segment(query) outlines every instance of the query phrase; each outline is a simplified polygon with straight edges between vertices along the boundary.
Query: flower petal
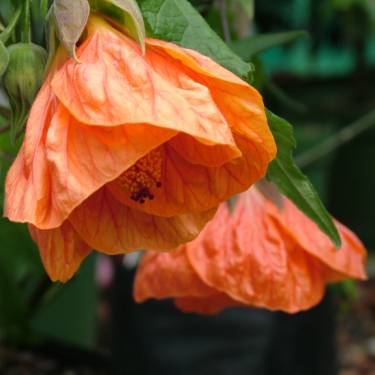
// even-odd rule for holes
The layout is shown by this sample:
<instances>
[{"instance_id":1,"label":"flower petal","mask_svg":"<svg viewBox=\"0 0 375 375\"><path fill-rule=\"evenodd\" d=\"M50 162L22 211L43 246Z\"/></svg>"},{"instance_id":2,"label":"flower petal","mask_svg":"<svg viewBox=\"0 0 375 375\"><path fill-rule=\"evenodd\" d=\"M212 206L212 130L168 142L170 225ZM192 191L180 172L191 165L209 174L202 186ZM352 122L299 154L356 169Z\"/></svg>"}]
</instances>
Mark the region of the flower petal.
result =
<instances>
[{"instance_id":1,"label":"flower petal","mask_svg":"<svg viewBox=\"0 0 375 375\"><path fill-rule=\"evenodd\" d=\"M275 156L276 152L276 146L272 135L267 123L263 101L261 96L257 90L242 80L207 57L193 50L185 49L164 41L152 39L148 39L147 44L161 56L170 56L181 62L180 66L180 70L185 69L198 82L208 87L212 97L220 111L233 131L238 133L253 141L259 148L268 153L268 161L272 160ZM160 72L163 68L162 64L158 64L156 68Z\"/></svg>"},{"instance_id":2,"label":"flower petal","mask_svg":"<svg viewBox=\"0 0 375 375\"><path fill-rule=\"evenodd\" d=\"M336 281L348 278L367 279L365 265L367 256L366 251L363 245L356 235L338 221L335 221L340 233L342 240L342 248L337 250L330 240L318 227L315 223L301 212L292 202L285 198L284 201L284 209L277 219L283 227L285 232L289 233L294 239L304 250L324 263L330 271L329 276L330 281Z\"/></svg>"},{"instance_id":3,"label":"flower petal","mask_svg":"<svg viewBox=\"0 0 375 375\"><path fill-rule=\"evenodd\" d=\"M200 297L179 297L175 299L175 305L181 310L186 313L197 313L209 315L213 315L218 313L227 308L234 307L241 307L246 306L234 300L225 294L216 292L218 293L210 296Z\"/></svg>"},{"instance_id":4,"label":"flower petal","mask_svg":"<svg viewBox=\"0 0 375 375\"><path fill-rule=\"evenodd\" d=\"M70 214L72 210L93 193L106 183L116 178L135 163L140 158L176 134L172 131L166 130L143 124L134 124L109 128L95 128L78 123L61 104L53 119L47 136L46 149L50 172L53 195L53 208L61 220L65 220ZM59 224L55 222L47 225Z\"/></svg>"},{"instance_id":5,"label":"flower petal","mask_svg":"<svg viewBox=\"0 0 375 375\"><path fill-rule=\"evenodd\" d=\"M138 266L134 284L134 300L139 303L151 298L161 299L165 298L182 297L207 297L217 293L216 291L202 282L191 266L184 251L178 250L172 252L166 253L147 252L142 258L140 265Z\"/></svg>"},{"instance_id":6,"label":"flower petal","mask_svg":"<svg viewBox=\"0 0 375 375\"><path fill-rule=\"evenodd\" d=\"M226 163L230 162L232 160L242 156L241 152L238 148L233 139L233 146L228 148L228 145L207 145L198 141L192 137L181 133L169 141L169 144L179 155L190 163L210 167L219 167Z\"/></svg>"},{"instance_id":7,"label":"flower petal","mask_svg":"<svg viewBox=\"0 0 375 375\"><path fill-rule=\"evenodd\" d=\"M29 227L30 232L32 237L37 244L40 251L40 255L45 268L52 281L68 282L78 270L81 263L90 253L91 249L77 234L69 222L65 222L61 227L49 230L41 230L31 225Z\"/></svg>"},{"instance_id":8,"label":"flower petal","mask_svg":"<svg viewBox=\"0 0 375 375\"><path fill-rule=\"evenodd\" d=\"M207 284L228 295L233 299L248 305L253 305L270 309L294 312L309 308L317 303L323 296L325 285L324 273L319 261L309 256L294 243L290 241L285 243L274 224L269 218L264 200L256 190L252 189L250 193L243 194L237 204L233 216L228 220L225 214L220 214L208 225L202 233L198 240L186 245L189 260L198 274ZM225 225L234 229L230 235L219 228ZM224 241L219 245L220 233L223 233Z\"/></svg>"},{"instance_id":9,"label":"flower petal","mask_svg":"<svg viewBox=\"0 0 375 375\"><path fill-rule=\"evenodd\" d=\"M4 213L10 220L18 222L29 222L38 225L46 220L46 213L51 205L50 184L47 161L45 153L44 146L47 128L52 118L54 110L56 106L56 101L50 87L48 78L34 102L33 106L30 113L24 141L15 161L9 170L6 181L5 193L5 204ZM53 213L52 211L49 220L54 221Z\"/></svg>"},{"instance_id":10,"label":"flower petal","mask_svg":"<svg viewBox=\"0 0 375 375\"><path fill-rule=\"evenodd\" d=\"M70 61L55 75L52 84L55 93L61 101L80 122L91 125L108 126L136 123L146 123L186 133L209 144L230 144L232 137L228 125L212 99L210 92L204 85L196 82L171 58L164 58L158 61L159 56L148 50L143 57L136 43L131 39L113 29L109 24L92 17L89 23L89 36L86 41L78 50L77 54L81 64ZM154 66L162 64L166 74L162 75Z\"/></svg>"},{"instance_id":11,"label":"flower petal","mask_svg":"<svg viewBox=\"0 0 375 375\"><path fill-rule=\"evenodd\" d=\"M161 148L163 160L162 188L155 190L155 200L148 200L142 205L130 199L130 195L125 193L115 180L109 187L118 200L131 207L153 215L168 217L193 212L202 212L217 206L223 201L235 194L244 191L253 183L263 176L266 170L265 156L243 137L236 136L236 141L240 150L243 151L243 156L218 167L208 167L197 164L193 164L187 160L186 155L182 156L180 150L178 151L168 143Z\"/></svg>"},{"instance_id":12,"label":"flower petal","mask_svg":"<svg viewBox=\"0 0 375 375\"><path fill-rule=\"evenodd\" d=\"M128 252L144 248L151 250L170 250L185 242L190 241L196 237L204 226L214 215L216 209L197 214L190 214L166 218L150 215L123 205L104 187L94 194L80 205L72 214L70 218L74 228L84 240L97 250L109 254L114 254Z\"/></svg>"}]
</instances>

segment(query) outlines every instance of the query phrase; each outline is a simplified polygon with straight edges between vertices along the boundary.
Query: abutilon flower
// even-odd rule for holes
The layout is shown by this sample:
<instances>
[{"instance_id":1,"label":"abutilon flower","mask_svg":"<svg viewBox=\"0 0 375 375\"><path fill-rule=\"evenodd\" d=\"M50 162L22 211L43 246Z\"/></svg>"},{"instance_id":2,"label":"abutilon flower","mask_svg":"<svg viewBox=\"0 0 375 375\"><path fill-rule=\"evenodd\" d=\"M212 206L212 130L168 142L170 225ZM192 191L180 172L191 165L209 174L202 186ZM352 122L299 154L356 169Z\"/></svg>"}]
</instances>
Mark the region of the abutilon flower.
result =
<instances>
[{"instance_id":1,"label":"abutilon flower","mask_svg":"<svg viewBox=\"0 0 375 375\"><path fill-rule=\"evenodd\" d=\"M324 294L326 284L347 278L366 279L364 267L366 252L360 240L347 228L336 221L343 243L342 248L337 250L325 234L288 199L280 196L280 206L255 188L241 195L232 214L225 203L221 205L215 217L194 241L181 246L172 252L166 253L147 252L144 256L137 271L134 288L134 295L137 302L141 302L151 298L174 298L176 306L186 312L195 312L209 314L217 313L227 307L240 306L254 306L293 313L310 308L319 302Z\"/></svg>"},{"instance_id":2,"label":"abutilon flower","mask_svg":"<svg viewBox=\"0 0 375 375\"><path fill-rule=\"evenodd\" d=\"M143 56L137 43L97 16L91 16L87 28L86 38L76 51L80 64L64 56L64 50L59 50L54 64L32 107L22 147L7 177L6 186L5 215L12 221L28 223L32 236L37 243L46 269L52 279L64 281L69 279L92 249L108 254L124 253L140 248L159 250L169 250L195 238L204 226L213 216L219 204L238 192L244 191L264 174L276 151L275 143L267 124L262 98L255 89L208 58L196 52L160 40L146 39L146 52Z\"/></svg>"}]
</instances>

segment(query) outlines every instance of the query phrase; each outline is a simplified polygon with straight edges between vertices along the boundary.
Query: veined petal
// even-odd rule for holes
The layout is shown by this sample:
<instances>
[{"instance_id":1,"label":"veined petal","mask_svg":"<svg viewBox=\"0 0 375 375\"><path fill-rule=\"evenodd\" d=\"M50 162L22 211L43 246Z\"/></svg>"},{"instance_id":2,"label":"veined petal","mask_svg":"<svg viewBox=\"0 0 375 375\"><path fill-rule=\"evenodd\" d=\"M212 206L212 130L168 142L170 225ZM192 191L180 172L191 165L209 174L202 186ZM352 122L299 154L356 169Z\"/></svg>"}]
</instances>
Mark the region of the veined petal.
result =
<instances>
[{"instance_id":1,"label":"veined petal","mask_svg":"<svg viewBox=\"0 0 375 375\"><path fill-rule=\"evenodd\" d=\"M147 252L142 258L140 265L138 267L134 283L134 300L139 303L151 298L161 299L165 298L182 297L207 297L216 294L217 292L202 282L191 266L184 251L178 250L172 252L166 253Z\"/></svg>"},{"instance_id":2,"label":"veined petal","mask_svg":"<svg viewBox=\"0 0 375 375\"><path fill-rule=\"evenodd\" d=\"M210 91L211 95L217 106L234 132L238 133L253 141L259 147L263 148L268 154L268 162L274 158L276 153L276 146L272 134L268 128L263 101L261 96L257 90L242 80L207 57L193 50L185 49L168 42L152 39L147 39L147 43L155 55L159 54L162 60L166 55L172 57L180 62L179 70L184 70L198 82L207 87ZM159 74L163 74L163 64L155 64ZM164 75L169 74L169 71L165 71Z\"/></svg>"},{"instance_id":3,"label":"veined petal","mask_svg":"<svg viewBox=\"0 0 375 375\"><path fill-rule=\"evenodd\" d=\"M56 106L56 101L50 87L49 79L47 79L34 102L27 125L25 139L15 161L9 170L6 181L5 193L5 204L4 213L10 220L18 222L29 222L38 225L46 220L46 213L51 205L50 182L48 168L44 147L47 129L53 115L53 112ZM49 220L55 221L57 217L50 217Z\"/></svg>"},{"instance_id":4,"label":"veined petal","mask_svg":"<svg viewBox=\"0 0 375 375\"><path fill-rule=\"evenodd\" d=\"M146 123L186 133L208 144L230 144L232 140L231 132L224 118L213 100L207 87L195 81L178 66L173 58L166 58L161 61L154 61L154 52L147 50L145 58L141 53L136 42L113 29L109 24L92 17L89 26L90 34L86 41L78 50L77 54L81 64L70 61L55 75L52 84L55 93L59 99L79 121L85 124L101 126L112 126L135 123ZM155 69L155 65L163 64L163 69L169 73L163 76Z\"/></svg>"},{"instance_id":5,"label":"veined petal","mask_svg":"<svg viewBox=\"0 0 375 375\"><path fill-rule=\"evenodd\" d=\"M210 167L220 167L233 160L242 156L241 152L238 148L234 140L232 146L216 144L217 145L207 145L198 141L192 137L182 133L181 133L169 141L169 146L175 150L179 155L190 163Z\"/></svg>"},{"instance_id":6,"label":"veined petal","mask_svg":"<svg viewBox=\"0 0 375 375\"><path fill-rule=\"evenodd\" d=\"M184 214L188 212L202 212L217 206L223 201L235 194L243 191L265 174L268 156L242 136L235 136L239 150L243 151L243 156L230 161L219 167L209 167L199 164L192 164L192 161L198 161L198 154L194 160L187 160L190 154L184 154L176 147L168 143L160 148L163 161L162 168L162 187L156 191L154 200L148 200L142 205L130 199L130 195L123 191L117 181L108 185L118 200L131 207L153 215L168 217Z\"/></svg>"},{"instance_id":7,"label":"veined petal","mask_svg":"<svg viewBox=\"0 0 375 375\"><path fill-rule=\"evenodd\" d=\"M329 281L336 281L351 277L363 280L367 278L365 267L367 256L366 251L363 245L356 235L343 225L337 221L335 221L340 233L342 241L342 248L337 250L330 240L318 227L315 223L301 212L292 202L285 198L283 211L275 218L282 226L284 231L294 238L294 239L304 250L324 263L330 271L328 271L328 275Z\"/></svg>"},{"instance_id":8,"label":"veined petal","mask_svg":"<svg viewBox=\"0 0 375 375\"><path fill-rule=\"evenodd\" d=\"M30 232L32 237L38 246L43 264L52 281L57 281L66 282L71 279L78 269L81 263L90 253L91 249L77 234L69 222L65 222L61 227L49 230L41 230L31 225L29 227Z\"/></svg>"},{"instance_id":9,"label":"veined petal","mask_svg":"<svg viewBox=\"0 0 375 375\"><path fill-rule=\"evenodd\" d=\"M195 241L186 245L189 260L201 279L211 286L228 295L233 299L248 305L253 305L270 309L294 312L308 308L316 304L324 295L325 281L324 273L319 261L311 257L306 257L305 252L291 242L285 243L272 221L268 217L263 199L258 192L252 189L251 193L242 194L229 223L224 214L221 221L216 217L203 231L199 241ZM227 241L221 246L217 245L219 231L214 228L225 225L232 228L232 233L223 234ZM217 220L212 228L208 227Z\"/></svg>"},{"instance_id":10,"label":"veined petal","mask_svg":"<svg viewBox=\"0 0 375 375\"><path fill-rule=\"evenodd\" d=\"M200 297L177 297L175 300L175 305L182 311L186 313L198 313L207 315L211 315L216 314L227 308L234 307L241 307L246 306L231 298L226 294L217 292L216 294L210 296Z\"/></svg>"},{"instance_id":11,"label":"veined petal","mask_svg":"<svg viewBox=\"0 0 375 375\"><path fill-rule=\"evenodd\" d=\"M166 218L150 215L124 205L117 200L105 186L98 191L80 205L70 216L70 220L74 228L85 241L97 250L109 254L125 253L144 248L151 250L170 250L185 242L190 241L196 237L204 226L214 215L216 209L196 214L189 214Z\"/></svg>"},{"instance_id":12,"label":"veined petal","mask_svg":"<svg viewBox=\"0 0 375 375\"><path fill-rule=\"evenodd\" d=\"M106 183L116 178L135 163L140 158L176 134L172 131L162 129L144 124L134 124L109 128L95 128L78 123L61 104L53 119L47 136L46 149L50 169L54 208L59 214L60 220L65 220L76 207L93 193Z\"/></svg>"},{"instance_id":13,"label":"veined petal","mask_svg":"<svg viewBox=\"0 0 375 375\"><path fill-rule=\"evenodd\" d=\"M218 84L233 86L234 85L240 86L246 88L250 87L247 83L228 70L224 68L208 57L201 54L194 50L184 48L172 43L165 41L151 38L147 38L146 41L148 47L160 55L168 55L181 63L181 65L213 81Z\"/></svg>"}]
</instances>

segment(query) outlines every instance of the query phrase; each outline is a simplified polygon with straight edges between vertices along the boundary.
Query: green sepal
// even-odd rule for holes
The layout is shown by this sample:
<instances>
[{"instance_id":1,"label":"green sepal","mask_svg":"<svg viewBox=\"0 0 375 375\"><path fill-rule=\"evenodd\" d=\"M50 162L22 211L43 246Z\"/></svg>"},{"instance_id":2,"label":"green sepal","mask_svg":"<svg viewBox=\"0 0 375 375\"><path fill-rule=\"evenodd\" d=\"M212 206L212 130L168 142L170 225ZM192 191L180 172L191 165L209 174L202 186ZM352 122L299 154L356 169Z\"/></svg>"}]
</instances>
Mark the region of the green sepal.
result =
<instances>
[{"instance_id":1,"label":"green sepal","mask_svg":"<svg viewBox=\"0 0 375 375\"><path fill-rule=\"evenodd\" d=\"M53 14L56 24L56 28L58 36L68 53L75 61L79 62L76 55L76 45L80 38L87 24L90 13L90 6L87 0L55 0L52 9Z\"/></svg>"}]
</instances>

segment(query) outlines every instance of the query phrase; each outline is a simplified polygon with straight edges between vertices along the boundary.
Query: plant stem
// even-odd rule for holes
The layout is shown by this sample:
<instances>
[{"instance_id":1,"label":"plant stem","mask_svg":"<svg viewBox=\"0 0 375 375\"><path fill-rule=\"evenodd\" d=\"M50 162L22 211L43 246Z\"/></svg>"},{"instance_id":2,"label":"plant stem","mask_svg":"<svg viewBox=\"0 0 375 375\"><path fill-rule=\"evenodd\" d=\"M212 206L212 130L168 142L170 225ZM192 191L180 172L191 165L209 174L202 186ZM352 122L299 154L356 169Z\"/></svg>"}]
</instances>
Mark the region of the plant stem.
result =
<instances>
[{"instance_id":1,"label":"plant stem","mask_svg":"<svg viewBox=\"0 0 375 375\"><path fill-rule=\"evenodd\" d=\"M327 138L320 143L303 153L296 157L296 162L300 168L304 168L312 164L318 160L322 157L338 148L340 146L350 141L375 125L375 110L373 110L351 124L347 126L331 136Z\"/></svg>"},{"instance_id":2,"label":"plant stem","mask_svg":"<svg viewBox=\"0 0 375 375\"><path fill-rule=\"evenodd\" d=\"M220 0L219 7L220 5L220 11L222 27L223 29L224 39L226 43L230 43L231 42L231 38L230 29L227 16L227 7L226 0Z\"/></svg>"},{"instance_id":3,"label":"plant stem","mask_svg":"<svg viewBox=\"0 0 375 375\"><path fill-rule=\"evenodd\" d=\"M0 40L5 44L9 39L12 35L15 28L19 20L20 16L22 12L22 6L18 7L12 16L7 26L2 32L0 36Z\"/></svg>"},{"instance_id":4,"label":"plant stem","mask_svg":"<svg viewBox=\"0 0 375 375\"><path fill-rule=\"evenodd\" d=\"M23 15L22 19L21 38L22 42L26 43L30 43L31 41L31 25L30 4L30 0L24 0L23 5Z\"/></svg>"}]
</instances>

